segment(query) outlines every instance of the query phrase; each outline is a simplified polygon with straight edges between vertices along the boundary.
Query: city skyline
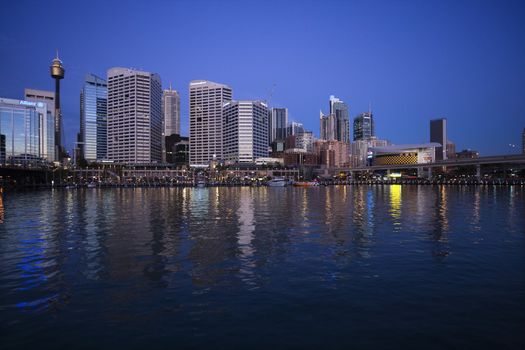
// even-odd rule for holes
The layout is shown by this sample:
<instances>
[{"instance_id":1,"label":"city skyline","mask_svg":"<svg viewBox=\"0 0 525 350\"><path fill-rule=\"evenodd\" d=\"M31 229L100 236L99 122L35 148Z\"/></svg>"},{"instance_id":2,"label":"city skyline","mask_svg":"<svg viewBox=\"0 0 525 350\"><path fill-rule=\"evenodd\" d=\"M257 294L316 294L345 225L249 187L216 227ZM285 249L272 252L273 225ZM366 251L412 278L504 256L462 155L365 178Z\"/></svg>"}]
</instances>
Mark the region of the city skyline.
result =
<instances>
[{"instance_id":1,"label":"city skyline","mask_svg":"<svg viewBox=\"0 0 525 350\"><path fill-rule=\"evenodd\" d=\"M134 3L123 9L114 3L103 8L101 3L90 4L84 11L99 14L100 23L111 23L111 14L119 9L131 15L149 8L158 18L152 29L157 36L138 32L131 21L109 26L97 26L95 36L81 26L79 6L59 2L65 14L59 23L50 22L47 31L35 32L34 16L49 13L51 6L28 2L8 5L9 13L1 23L0 49L5 63L0 69L3 77L0 97L22 99L25 88L53 91L54 87L48 71L50 59L58 48L67 73L61 84L61 100L66 148L71 153L79 128L79 92L85 75L91 73L104 77L107 70L113 66L134 67L159 74L164 83L173 82L173 88L181 92L181 126L183 135L188 135L188 83L192 80L204 79L223 83L235 89L235 98L240 100L269 99L269 107L289 108L289 121L301 122L319 138L318 111L324 109L328 96L335 95L350 105L350 119L367 110L371 102L373 106L377 137L399 143L428 142L428 121L447 117L449 137L456 143L458 150L469 148L478 150L482 155L517 153L509 144L519 144L525 120L524 77L525 48L520 39L525 31L518 15L524 6L517 2L509 2L499 7L475 3L430 3L410 12L410 3L365 5L353 2L331 2L323 5L307 2L301 9L295 9L294 2L275 3L268 15L273 14L280 27L245 28L246 20L232 21L253 8L254 4L243 8L234 0L220 6L211 2L159 4L152 8L146 3ZM218 23L217 14L228 24L217 29L213 37L257 38L258 43L245 41L239 47L229 48L213 38L195 42L205 29L190 30L192 12L211 25ZM331 30L313 24L331 16L347 19L346 26L335 23ZM177 43L168 48L159 44L168 36L158 29L167 27L176 32ZM132 39L123 39L114 46L111 37L127 30L138 40L138 47L132 47ZM343 41L337 54L327 54L331 37L338 37ZM258 54L280 49L284 56L274 62ZM243 60L234 56L243 50L257 58ZM374 29L361 25L374 19ZM29 4L35 11L25 12L21 9ZM403 15L403 24L396 23L396 15ZM264 10L255 14L257 18L265 18ZM33 35L30 44L27 40L29 32ZM301 16L292 16L296 10L301 12ZM498 124L492 121L497 114ZM163 21L170 14L173 19Z\"/></svg>"}]
</instances>

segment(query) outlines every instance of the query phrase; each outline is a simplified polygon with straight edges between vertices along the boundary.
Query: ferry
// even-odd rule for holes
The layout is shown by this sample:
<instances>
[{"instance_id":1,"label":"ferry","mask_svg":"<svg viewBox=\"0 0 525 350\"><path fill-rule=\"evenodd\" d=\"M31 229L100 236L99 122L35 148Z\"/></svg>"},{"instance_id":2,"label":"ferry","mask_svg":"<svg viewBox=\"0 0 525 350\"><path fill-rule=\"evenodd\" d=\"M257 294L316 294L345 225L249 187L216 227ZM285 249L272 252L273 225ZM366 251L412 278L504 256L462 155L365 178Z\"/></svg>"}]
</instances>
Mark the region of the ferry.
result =
<instances>
[{"instance_id":1,"label":"ferry","mask_svg":"<svg viewBox=\"0 0 525 350\"><path fill-rule=\"evenodd\" d=\"M287 181L283 178L275 178L268 181L267 184L270 187L284 187L287 185Z\"/></svg>"}]
</instances>

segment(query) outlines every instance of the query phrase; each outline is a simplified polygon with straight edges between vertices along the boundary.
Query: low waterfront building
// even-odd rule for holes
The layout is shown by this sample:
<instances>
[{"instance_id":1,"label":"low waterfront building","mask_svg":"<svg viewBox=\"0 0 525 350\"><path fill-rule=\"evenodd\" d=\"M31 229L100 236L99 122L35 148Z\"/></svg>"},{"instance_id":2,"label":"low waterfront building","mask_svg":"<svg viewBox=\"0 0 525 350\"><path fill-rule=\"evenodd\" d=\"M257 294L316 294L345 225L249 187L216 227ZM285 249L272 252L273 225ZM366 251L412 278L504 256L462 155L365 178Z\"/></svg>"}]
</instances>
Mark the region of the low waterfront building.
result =
<instances>
[{"instance_id":1,"label":"low waterfront building","mask_svg":"<svg viewBox=\"0 0 525 350\"><path fill-rule=\"evenodd\" d=\"M317 166L319 162L319 158L317 154L313 153L309 153L302 149L294 148L286 150L283 154L284 162L284 166L292 166L296 167L303 166Z\"/></svg>"},{"instance_id":2,"label":"low waterfront building","mask_svg":"<svg viewBox=\"0 0 525 350\"><path fill-rule=\"evenodd\" d=\"M53 114L47 112L47 104L41 101L37 102L4 98L0 98L0 164L7 165L41 164L47 162L53 162L55 159L54 133L55 131Z\"/></svg>"},{"instance_id":3,"label":"low waterfront building","mask_svg":"<svg viewBox=\"0 0 525 350\"><path fill-rule=\"evenodd\" d=\"M393 145L382 147L373 147L369 149L371 158L372 165L400 165L433 163L435 160L435 148L442 146L437 143L427 143L425 144L395 145Z\"/></svg>"},{"instance_id":4,"label":"low waterfront building","mask_svg":"<svg viewBox=\"0 0 525 350\"><path fill-rule=\"evenodd\" d=\"M260 157L256 159L255 160L255 164L258 165L273 165L277 164L284 165L284 160L283 158L265 157Z\"/></svg>"},{"instance_id":5,"label":"low waterfront building","mask_svg":"<svg viewBox=\"0 0 525 350\"><path fill-rule=\"evenodd\" d=\"M479 152L475 150L467 149L466 149L459 152L457 152L456 155L456 159L474 159L479 157Z\"/></svg>"}]
</instances>

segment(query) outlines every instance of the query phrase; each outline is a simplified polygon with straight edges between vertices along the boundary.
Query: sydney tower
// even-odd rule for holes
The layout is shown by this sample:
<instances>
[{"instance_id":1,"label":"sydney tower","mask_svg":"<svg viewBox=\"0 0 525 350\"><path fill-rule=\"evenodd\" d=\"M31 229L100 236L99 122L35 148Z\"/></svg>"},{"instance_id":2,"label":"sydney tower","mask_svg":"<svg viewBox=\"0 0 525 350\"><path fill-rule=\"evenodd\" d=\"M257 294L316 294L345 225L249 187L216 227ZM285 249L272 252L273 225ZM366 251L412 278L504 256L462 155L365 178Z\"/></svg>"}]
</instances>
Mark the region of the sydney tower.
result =
<instances>
[{"instance_id":1,"label":"sydney tower","mask_svg":"<svg viewBox=\"0 0 525 350\"><path fill-rule=\"evenodd\" d=\"M50 67L51 75L55 80L55 147L56 157L58 161L62 161L64 154L62 145L61 141L61 137L62 117L60 105L60 80L64 78L65 72L62 62L58 57L58 51L57 53L57 57L52 61L52 65Z\"/></svg>"}]
</instances>

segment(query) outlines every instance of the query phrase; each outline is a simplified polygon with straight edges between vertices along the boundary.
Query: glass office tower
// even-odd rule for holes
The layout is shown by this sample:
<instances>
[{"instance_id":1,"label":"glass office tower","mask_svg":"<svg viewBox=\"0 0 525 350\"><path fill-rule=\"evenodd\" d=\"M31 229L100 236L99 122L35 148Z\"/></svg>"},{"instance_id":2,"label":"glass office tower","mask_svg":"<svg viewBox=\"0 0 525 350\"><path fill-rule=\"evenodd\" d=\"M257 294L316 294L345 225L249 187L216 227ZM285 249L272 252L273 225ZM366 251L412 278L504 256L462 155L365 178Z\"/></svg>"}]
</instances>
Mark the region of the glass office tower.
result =
<instances>
[{"instance_id":1,"label":"glass office tower","mask_svg":"<svg viewBox=\"0 0 525 350\"><path fill-rule=\"evenodd\" d=\"M353 136L354 141L362 140L366 140L370 139L375 136L374 122L372 113L368 112L359 114L354 120L353 125L354 129Z\"/></svg>"},{"instance_id":2,"label":"glass office tower","mask_svg":"<svg viewBox=\"0 0 525 350\"><path fill-rule=\"evenodd\" d=\"M89 162L93 162L107 158L107 84L105 80L92 74L86 75L84 85L81 91L80 98L81 113L80 118L80 124L81 144L79 145L84 159Z\"/></svg>"},{"instance_id":3,"label":"glass office tower","mask_svg":"<svg viewBox=\"0 0 525 350\"><path fill-rule=\"evenodd\" d=\"M330 98L330 115L334 115L334 140L341 141L347 143L349 142L349 109L347 104L341 100L332 95Z\"/></svg>"},{"instance_id":4,"label":"glass office tower","mask_svg":"<svg viewBox=\"0 0 525 350\"><path fill-rule=\"evenodd\" d=\"M20 165L35 164L42 164L48 161L54 161L54 120L51 114L47 112L47 107L45 103L20 100L8 99L0 98L0 164Z\"/></svg>"},{"instance_id":5,"label":"glass office tower","mask_svg":"<svg viewBox=\"0 0 525 350\"><path fill-rule=\"evenodd\" d=\"M288 112L287 108L272 108L269 120L269 144L277 140L283 140L286 138L287 134L288 116Z\"/></svg>"}]
</instances>

